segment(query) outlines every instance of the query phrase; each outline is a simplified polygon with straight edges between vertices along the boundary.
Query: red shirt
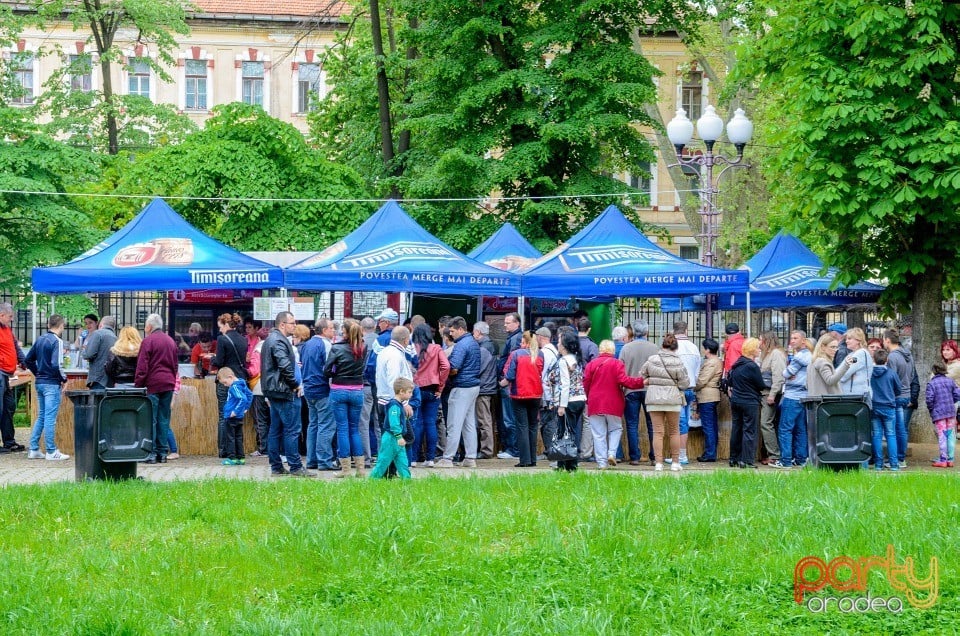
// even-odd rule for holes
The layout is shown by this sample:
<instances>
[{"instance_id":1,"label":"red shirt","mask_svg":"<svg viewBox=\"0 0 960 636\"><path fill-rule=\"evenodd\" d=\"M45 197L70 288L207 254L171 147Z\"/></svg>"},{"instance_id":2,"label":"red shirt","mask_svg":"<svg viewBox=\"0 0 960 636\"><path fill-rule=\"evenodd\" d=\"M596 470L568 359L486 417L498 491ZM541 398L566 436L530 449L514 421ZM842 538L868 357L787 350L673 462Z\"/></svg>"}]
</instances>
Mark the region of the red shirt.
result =
<instances>
[{"instance_id":1,"label":"red shirt","mask_svg":"<svg viewBox=\"0 0 960 636\"><path fill-rule=\"evenodd\" d=\"M727 374L736 362L741 356L742 352L742 348L745 338L741 333L736 333L728 336L721 348L724 353L723 362L724 373Z\"/></svg>"},{"instance_id":2,"label":"red shirt","mask_svg":"<svg viewBox=\"0 0 960 636\"><path fill-rule=\"evenodd\" d=\"M14 373L19 363L19 358L18 353L19 349L15 337L11 328L0 325L0 370L10 374Z\"/></svg>"},{"instance_id":3,"label":"red shirt","mask_svg":"<svg viewBox=\"0 0 960 636\"><path fill-rule=\"evenodd\" d=\"M142 341L135 374L135 387L146 387L149 395L174 390L178 371L178 349L176 344L170 336L161 331L153 331Z\"/></svg>"},{"instance_id":4,"label":"red shirt","mask_svg":"<svg viewBox=\"0 0 960 636\"><path fill-rule=\"evenodd\" d=\"M602 353L587 364L584 370L584 386L587 396L587 409L588 415L603 415L622 416L624 412L624 395L621 387L632 389L642 389L644 385L641 377L627 376L623 362L608 353Z\"/></svg>"}]
</instances>

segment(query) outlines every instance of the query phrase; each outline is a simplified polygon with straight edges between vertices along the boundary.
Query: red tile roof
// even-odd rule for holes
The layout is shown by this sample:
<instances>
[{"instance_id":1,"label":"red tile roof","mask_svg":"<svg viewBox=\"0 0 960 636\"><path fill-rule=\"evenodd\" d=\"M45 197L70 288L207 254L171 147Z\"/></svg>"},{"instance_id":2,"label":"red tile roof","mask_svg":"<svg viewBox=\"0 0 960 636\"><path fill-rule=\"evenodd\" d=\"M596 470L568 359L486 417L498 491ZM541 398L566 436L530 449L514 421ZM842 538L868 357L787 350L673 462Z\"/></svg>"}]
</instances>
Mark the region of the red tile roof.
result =
<instances>
[{"instance_id":1,"label":"red tile roof","mask_svg":"<svg viewBox=\"0 0 960 636\"><path fill-rule=\"evenodd\" d=\"M200 13L234 15L249 15L292 16L337 18L349 14L351 8L347 2L336 0L193 0Z\"/></svg>"}]
</instances>

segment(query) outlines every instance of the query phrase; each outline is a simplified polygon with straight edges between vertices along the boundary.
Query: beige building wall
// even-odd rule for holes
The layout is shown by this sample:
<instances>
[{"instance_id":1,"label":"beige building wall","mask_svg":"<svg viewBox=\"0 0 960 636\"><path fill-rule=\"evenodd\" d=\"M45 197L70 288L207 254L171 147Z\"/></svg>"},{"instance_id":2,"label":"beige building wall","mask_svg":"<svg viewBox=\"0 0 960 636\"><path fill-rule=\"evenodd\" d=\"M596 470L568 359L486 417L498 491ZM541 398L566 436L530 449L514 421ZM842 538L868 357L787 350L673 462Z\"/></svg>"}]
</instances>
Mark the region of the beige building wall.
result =
<instances>
[{"instance_id":1,"label":"beige building wall","mask_svg":"<svg viewBox=\"0 0 960 636\"><path fill-rule=\"evenodd\" d=\"M316 7L327 3L275 0L271 4L272 15L258 15L264 6L252 0L196 0L204 12L189 19L190 34L181 39L176 52L177 64L167 69L171 81L162 81L152 72L149 79L150 97L154 102L171 104L202 126L214 106L242 100L242 71L244 62L263 62L263 106L268 113L307 132L306 114L298 103L300 65L322 64L327 48L333 44L336 31L343 26L335 15L320 19L313 15ZM649 181L630 174L616 174L617 178L650 191L650 205L637 209L643 221L665 227L671 236L669 242L654 236L649 237L669 250L694 260L698 259L697 241L679 209L679 198L666 167L675 157L658 157L650 167L652 177ZM664 124L670 120L681 103L685 73L696 66L677 35L670 34L642 38L643 53L663 75L657 79L660 111ZM26 31L18 44L3 51L6 56L17 51L34 52L34 94L65 60L54 52L60 50L63 56L92 52L84 32L74 32L67 21L43 31ZM207 108L189 108L185 87L188 60L206 63ZM136 32L130 30L119 32L117 40L127 58L150 56L156 58L155 47L135 45ZM128 94L129 72L118 64L113 66L113 87L117 94ZM701 110L712 100L710 82L704 77L699 101ZM103 83L97 59L93 60L92 89L100 89ZM321 97L330 88L321 70L316 92ZM653 131L645 128L642 132L656 145ZM335 7L332 12L347 10Z\"/></svg>"},{"instance_id":2,"label":"beige building wall","mask_svg":"<svg viewBox=\"0 0 960 636\"><path fill-rule=\"evenodd\" d=\"M260 17L247 15L231 17L204 14L189 20L190 33L180 39L175 55L177 65L165 68L171 81L164 81L154 72L149 73L149 97L156 103L172 104L200 125L207 119L213 106L243 100L242 71L244 62L258 62L263 64L263 107L270 115L293 124L304 133L307 129L305 111L300 105L300 66L307 64L321 64L340 24L334 19L320 25L308 25L309 17L298 15ZM19 42L1 51L4 56L20 53L33 53L33 95L40 94L44 83L74 55L93 54L91 88L99 91L103 86L103 77L93 45L86 42L88 33L73 31L71 23L65 21L41 31L36 29L24 31ZM203 61L206 67L206 107L189 107L186 94L186 60ZM127 60L143 57L157 58L157 50L153 46L136 44L137 33L132 30L120 30L115 40ZM129 94L130 71L121 64L113 64L112 81L115 94ZM313 92L322 97L328 89L325 76L321 70Z\"/></svg>"}]
</instances>

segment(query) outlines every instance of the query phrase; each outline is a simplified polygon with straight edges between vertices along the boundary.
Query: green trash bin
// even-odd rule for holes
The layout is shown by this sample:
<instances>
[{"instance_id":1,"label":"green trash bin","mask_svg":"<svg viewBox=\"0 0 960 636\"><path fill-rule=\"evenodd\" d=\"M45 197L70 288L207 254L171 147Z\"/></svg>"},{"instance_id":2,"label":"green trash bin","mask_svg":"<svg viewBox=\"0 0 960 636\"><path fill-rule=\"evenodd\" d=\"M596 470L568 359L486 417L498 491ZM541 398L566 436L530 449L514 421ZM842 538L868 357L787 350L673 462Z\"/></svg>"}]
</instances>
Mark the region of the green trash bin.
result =
<instances>
[{"instance_id":1,"label":"green trash bin","mask_svg":"<svg viewBox=\"0 0 960 636\"><path fill-rule=\"evenodd\" d=\"M116 480L136 478L136 463L145 460L153 449L152 406L144 389L94 390L67 391L66 395L74 405L74 440L75 476L77 482L108 479Z\"/></svg>"},{"instance_id":2,"label":"green trash bin","mask_svg":"<svg viewBox=\"0 0 960 636\"><path fill-rule=\"evenodd\" d=\"M865 395L825 395L800 400L806 406L809 455L814 465L831 467L835 469L857 469L873 455L872 440L871 415Z\"/></svg>"}]
</instances>

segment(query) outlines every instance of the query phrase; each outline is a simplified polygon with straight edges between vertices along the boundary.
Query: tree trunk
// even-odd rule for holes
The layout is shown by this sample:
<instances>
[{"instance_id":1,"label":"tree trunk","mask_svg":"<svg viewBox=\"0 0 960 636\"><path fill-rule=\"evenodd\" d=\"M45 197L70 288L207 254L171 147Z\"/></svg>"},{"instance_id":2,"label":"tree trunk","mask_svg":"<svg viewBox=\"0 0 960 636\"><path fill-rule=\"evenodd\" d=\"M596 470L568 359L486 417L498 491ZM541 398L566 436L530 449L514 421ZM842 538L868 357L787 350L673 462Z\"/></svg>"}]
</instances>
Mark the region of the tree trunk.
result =
<instances>
[{"instance_id":1,"label":"tree trunk","mask_svg":"<svg viewBox=\"0 0 960 636\"><path fill-rule=\"evenodd\" d=\"M936 436L923 397L932 364L940 358L940 346L945 337L942 303L942 295L944 276L942 267L935 269L931 268L916 278L912 306L913 327L911 349L920 382L920 397L918 406L910 426L910 442L936 443ZM922 462L927 458L921 458L917 460Z\"/></svg>"},{"instance_id":2,"label":"tree trunk","mask_svg":"<svg viewBox=\"0 0 960 636\"><path fill-rule=\"evenodd\" d=\"M116 156L119 152L117 110L112 86L111 65L107 56L101 53L100 62L103 81L103 90L104 102L106 106L106 121L108 141L108 153Z\"/></svg>"},{"instance_id":3,"label":"tree trunk","mask_svg":"<svg viewBox=\"0 0 960 636\"><path fill-rule=\"evenodd\" d=\"M385 168L391 170L394 157L390 104L389 86L386 72L382 30L379 5L379 0L369 0L373 46L376 59L376 78L380 125L382 158Z\"/></svg>"}]
</instances>

